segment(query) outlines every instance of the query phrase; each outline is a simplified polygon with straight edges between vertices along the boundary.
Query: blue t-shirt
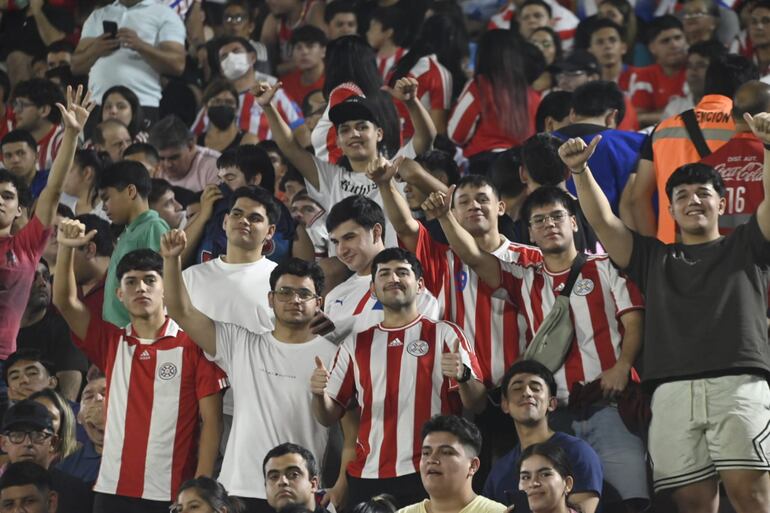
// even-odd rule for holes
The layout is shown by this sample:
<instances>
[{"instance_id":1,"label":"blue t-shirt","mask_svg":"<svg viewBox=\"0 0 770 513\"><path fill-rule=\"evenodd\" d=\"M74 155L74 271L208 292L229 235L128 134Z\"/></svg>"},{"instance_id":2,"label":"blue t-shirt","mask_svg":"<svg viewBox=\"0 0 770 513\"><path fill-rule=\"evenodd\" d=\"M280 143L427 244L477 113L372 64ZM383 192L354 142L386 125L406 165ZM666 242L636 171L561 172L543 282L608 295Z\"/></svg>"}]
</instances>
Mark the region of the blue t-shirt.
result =
<instances>
[{"instance_id":1,"label":"blue t-shirt","mask_svg":"<svg viewBox=\"0 0 770 513\"><path fill-rule=\"evenodd\" d=\"M561 447L567 454L574 476L574 486L571 493L580 493L593 492L601 497L603 478L602 465L597 454L589 444L578 438L558 431L546 442ZM515 505L514 512L519 513L531 511L525 494L519 491L519 461L521 454L521 448L518 444L514 449L497 461L493 467L486 481L482 495L488 498L506 505Z\"/></svg>"},{"instance_id":2,"label":"blue t-shirt","mask_svg":"<svg viewBox=\"0 0 770 513\"><path fill-rule=\"evenodd\" d=\"M58 469L81 480L87 484L93 484L97 478L101 461L101 454L97 453L90 439L86 439L80 449L75 452L56 465Z\"/></svg>"}]
</instances>

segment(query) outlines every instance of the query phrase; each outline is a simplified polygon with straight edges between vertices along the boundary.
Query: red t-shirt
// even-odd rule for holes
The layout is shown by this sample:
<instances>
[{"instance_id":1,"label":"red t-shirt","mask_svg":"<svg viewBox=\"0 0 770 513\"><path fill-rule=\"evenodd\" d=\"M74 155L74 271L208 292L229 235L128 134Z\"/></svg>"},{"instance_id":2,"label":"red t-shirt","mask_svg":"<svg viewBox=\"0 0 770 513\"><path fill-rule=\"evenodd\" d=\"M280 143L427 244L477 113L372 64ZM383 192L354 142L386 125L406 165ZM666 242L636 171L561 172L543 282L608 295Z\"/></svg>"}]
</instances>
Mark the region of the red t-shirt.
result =
<instances>
[{"instance_id":1,"label":"red t-shirt","mask_svg":"<svg viewBox=\"0 0 770 513\"><path fill-rule=\"evenodd\" d=\"M619 87L630 94L633 105L638 109L649 111L656 111L664 109L671 97L676 95L684 97L685 71L684 67L677 73L671 76L666 75L659 63L639 68L630 67L621 74L619 81Z\"/></svg>"},{"instance_id":2,"label":"red t-shirt","mask_svg":"<svg viewBox=\"0 0 770 513\"><path fill-rule=\"evenodd\" d=\"M281 76L282 87L291 100L301 107L303 101L306 95L314 90L323 89L325 77L325 75L321 75L319 79L308 85L304 85L301 80L301 76L302 72L299 69L292 72Z\"/></svg>"},{"instance_id":3,"label":"red t-shirt","mask_svg":"<svg viewBox=\"0 0 770 513\"><path fill-rule=\"evenodd\" d=\"M16 351L16 340L21 318L27 305L36 268L49 239L51 228L43 226L37 216L33 216L29 222L16 234L0 239L0 360L4 360L11 354Z\"/></svg>"},{"instance_id":4,"label":"red t-shirt","mask_svg":"<svg viewBox=\"0 0 770 513\"><path fill-rule=\"evenodd\" d=\"M741 132L734 135L732 139L701 161L715 168L723 178L726 190L725 197L727 201L725 213L719 217L719 232L725 236L738 226L747 222L756 211L764 196L763 183L762 179L763 175L764 150L762 142L751 133Z\"/></svg>"}]
</instances>

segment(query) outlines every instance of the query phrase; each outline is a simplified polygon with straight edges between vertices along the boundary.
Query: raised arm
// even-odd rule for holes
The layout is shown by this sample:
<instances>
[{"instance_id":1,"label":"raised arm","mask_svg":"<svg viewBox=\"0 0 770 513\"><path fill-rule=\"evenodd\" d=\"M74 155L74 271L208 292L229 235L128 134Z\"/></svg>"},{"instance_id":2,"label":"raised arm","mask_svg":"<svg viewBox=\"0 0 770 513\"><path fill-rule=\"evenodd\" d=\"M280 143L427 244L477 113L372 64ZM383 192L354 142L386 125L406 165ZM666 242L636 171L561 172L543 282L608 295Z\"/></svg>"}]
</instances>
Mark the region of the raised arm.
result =
<instances>
[{"instance_id":1,"label":"raised arm","mask_svg":"<svg viewBox=\"0 0 770 513\"><path fill-rule=\"evenodd\" d=\"M55 270L56 279L53 284L53 302L74 334L81 340L86 338L90 319L90 312L84 303L79 299L73 264L73 254L75 249L86 245L92 240L96 233L95 229L86 235L84 223L70 219L64 219L59 223L57 236L58 248Z\"/></svg>"},{"instance_id":2,"label":"raised arm","mask_svg":"<svg viewBox=\"0 0 770 513\"><path fill-rule=\"evenodd\" d=\"M278 82L271 86L265 82L260 82L253 91L257 102L262 108L268 121L273 138L283 154L308 182L315 188L319 189L319 180L318 171L312 156L297 140L289 127L272 104L273 97L282 84Z\"/></svg>"},{"instance_id":3,"label":"raised arm","mask_svg":"<svg viewBox=\"0 0 770 513\"><path fill-rule=\"evenodd\" d=\"M422 206L425 213L438 219L452 249L459 256L461 260L473 269L482 280L494 289L499 288L502 282L502 276L499 261L495 256L481 249L471 234L461 226L451 211L450 207L455 189L454 185L449 188L448 193L438 192L431 193Z\"/></svg>"},{"instance_id":4,"label":"raised arm","mask_svg":"<svg viewBox=\"0 0 770 513\"><path fill-rule=\"evenodd\" d=\"M418 155L430 150L437 133L435 125L429 113L422 104L418 97L418 84L417 80L411 77L405 77L400 79L395 83L393 88L383 85L383 89L390 93L393 97L404 103L407 109L414 128L414 134L412 138L413 147Z\"/></svg>"},{"instance_id":5,"label":"raised arm","mask_svg":"<svg viewBox=\"0 0 770 513\"><path fill-rule=\"evenodd\" d=\"M216 331L214 322L194 307L190 299L182 277L180 257L186 245L186 236L183 230L174 229L164 233L161 239L160 253L163 258L164 266L164 301L170 317L175 320L198 346L211 356L216 356Z\"/></svg>"},{"instance_id":6,"label":"raised arm","mask_svg":"<svg viewBox=\"0 0 770 513\"><path fill-rule=\"evenodd\" d=\"M628 267L633 247L633 234L613 212L606 197L593 177L587 163L595 148L601 140L601 136L597 135L588 146L581 138L570 139L561 145L559 149L559 155L567 167L571 170L576 188L581 209L613 261L622 268Z\"/></svg>"},{"instance_id":7,"label":"raised arm","mask_svg":"<svg viewBox=\"0 0 770 513\"><path fill-rule=\"evenodd\" d=\"M44 226L51 226L54 220L65 176L72 164L76 148L77 140L89 116L95 105L91 100L90 91L83 96L83 87L79 85L75 93L70 85L67 90L67 108L60 104L55 104L61 113L64 132L60 148L54 161L45 187L38 198L35 214Z\"/></svg>"},{"instance_id":8,"label":"raised arm","mask_svg":"<svg viewBox=\"0 0 770 513\"><path fill-rule=\"evenodd\" d=\"M754 134L764 144L764 156L763 183L764 197L757 210L757 220L761 231L765 239L770 241L770 204L767 199L770 198L770 148L770 113L761 113L752 117L749 113L745 113L744 118Z\"/></svg>"},{"instance_id":9,"label":"raised arm","mask_svg":"<svg viewBox=\"0 0 770 513\"><path fill-rule=\"evenodd\" d=\"M641 158L637 166L636 178L633 183L630 193L631 212L634 224L638 232L643 235L656 237L657 231L657 222L655 213L653 207L652 199L656 189L656 182L653 162L647 159Z\"/></svg>"},{"instance_id":10,"label":"raised arm","mask_svg":"<svg viewBox=\"0 0 770 513\"><path fill-rule=\"evenodd\" d=\"M376 163L370 163L366 175L377 184L381 194L385 214L391 222L400 240L409 251L416 252L419 230L419 222L413 218L409 205L398 189L394 177L404 165L406 159L399 157L391 162L381 157Z\"/></svg>"}]
</instances>

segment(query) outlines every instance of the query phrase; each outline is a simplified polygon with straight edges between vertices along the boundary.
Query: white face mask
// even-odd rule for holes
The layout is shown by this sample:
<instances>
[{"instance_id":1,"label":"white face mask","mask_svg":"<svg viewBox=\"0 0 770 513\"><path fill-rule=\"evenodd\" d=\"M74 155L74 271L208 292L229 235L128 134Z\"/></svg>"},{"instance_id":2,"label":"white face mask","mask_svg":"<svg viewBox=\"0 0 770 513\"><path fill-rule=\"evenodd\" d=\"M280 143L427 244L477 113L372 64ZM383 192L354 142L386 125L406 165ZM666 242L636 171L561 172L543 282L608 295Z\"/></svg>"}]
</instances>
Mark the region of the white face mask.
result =
<instances>
[{"instance_id":1,"label":"white face mask","mask_svg":"<svg viewBox=\"0 0 770 513\"><path fill-rule=\"evenodd\" d=\"M221 66L224 76L229 80L234 80L239 78L246 74L251 69L251 65L249 61L248 53L230 53L225 59L221 61Z\"/></svg>"}]
</instances>

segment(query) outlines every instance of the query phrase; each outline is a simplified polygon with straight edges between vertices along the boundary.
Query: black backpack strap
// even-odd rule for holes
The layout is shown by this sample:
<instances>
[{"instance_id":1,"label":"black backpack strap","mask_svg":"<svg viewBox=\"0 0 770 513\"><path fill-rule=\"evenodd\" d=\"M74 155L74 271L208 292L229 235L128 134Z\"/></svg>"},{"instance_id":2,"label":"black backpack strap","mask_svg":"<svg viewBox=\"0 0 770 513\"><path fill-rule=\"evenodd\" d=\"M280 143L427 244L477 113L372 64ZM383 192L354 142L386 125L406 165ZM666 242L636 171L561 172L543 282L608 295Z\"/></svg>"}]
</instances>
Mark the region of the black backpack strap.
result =
<instances>
[{"instance_id":1,"label":"black backpack strap","mask_svg":"<svg viewBox=\"0 0 770 513\"><path fill-rule=\"evenodd\" d=\"M703 158L711 154L711 150L708 146L701 129L697 122L697 121L694 109L689 109L680 114L682 120L684 124L689 136L701 158Z\"/></svg>"},{"instance_id":2,"label":"black backpack strap","mask_svg":"<svg viewBox=\"0 0 770 513\"><path fill-rule=\"evenodd\" d=\"M569 275L564 287L560 293L560 295L565 296L569 296L580 272L583 266L586 261L586 256L583 252L579 252L572 264Z\"/></svg>"}]
</instances>

